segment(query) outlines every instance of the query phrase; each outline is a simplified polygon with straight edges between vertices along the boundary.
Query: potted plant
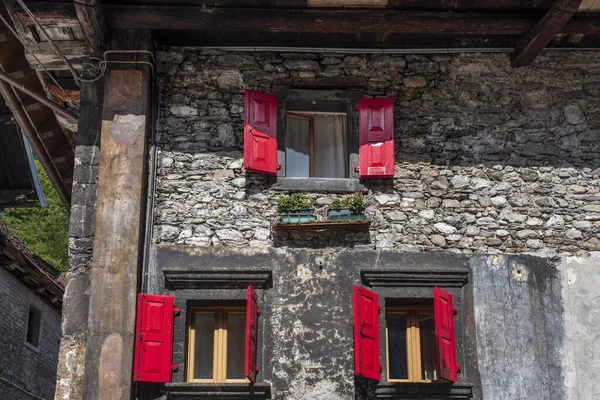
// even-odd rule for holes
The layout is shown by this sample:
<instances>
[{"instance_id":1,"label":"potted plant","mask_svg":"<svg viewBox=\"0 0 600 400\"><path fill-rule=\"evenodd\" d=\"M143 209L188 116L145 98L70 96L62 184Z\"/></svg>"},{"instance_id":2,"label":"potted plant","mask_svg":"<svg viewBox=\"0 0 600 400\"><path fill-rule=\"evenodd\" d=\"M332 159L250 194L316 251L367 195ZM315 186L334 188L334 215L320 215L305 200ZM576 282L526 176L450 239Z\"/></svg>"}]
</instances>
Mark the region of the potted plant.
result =
<instances>
[{"instance_id":1,"label":"potted plant","mask_svg":"<svg viewBox=\"0 0 600 400\"><path fill-rule=\"evenodd\" d=\"M315 201L307 198L307 197L300 193L294 193L288 196L282 196L277 201L277 211L280 215L281 221L283 223L294 223L311 222L316 220L316 217L314 213L314 205Z\"/></svg>"},{"instance_id":2,"label":"potted plant","mask_svg":"<svg viewBox=\"0 0 600 400\"><path fill-rule=\"evenodd\" d=\"M343 199L335 199L328 207L328 220L333 221L356 221L363 220L367 217L364 215L365 203L364 199L361 193L355 193L352 197Z\"/></svg>"}]
</instances>

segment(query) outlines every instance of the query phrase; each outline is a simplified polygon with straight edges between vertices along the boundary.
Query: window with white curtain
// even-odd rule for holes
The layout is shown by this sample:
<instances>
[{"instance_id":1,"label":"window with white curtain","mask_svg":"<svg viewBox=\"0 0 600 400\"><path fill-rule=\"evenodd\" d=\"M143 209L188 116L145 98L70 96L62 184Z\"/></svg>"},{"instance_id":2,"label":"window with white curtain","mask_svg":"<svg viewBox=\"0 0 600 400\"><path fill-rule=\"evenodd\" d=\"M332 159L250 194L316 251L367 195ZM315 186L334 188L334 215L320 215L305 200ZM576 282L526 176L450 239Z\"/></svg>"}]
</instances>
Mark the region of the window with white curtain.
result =
<instances>
[{"instance_id":1,"label":"window with white curtain","mask_svg":"<svg viewBox=\"0 0 600 400\"><path fill-rule=\"evenodd\" d=\"M340 112L288 111L286 115L285 149L286 165L285 176L290 177L346 178L348 178L348 137L347 114Z\"/></svg>"}]
</instances>

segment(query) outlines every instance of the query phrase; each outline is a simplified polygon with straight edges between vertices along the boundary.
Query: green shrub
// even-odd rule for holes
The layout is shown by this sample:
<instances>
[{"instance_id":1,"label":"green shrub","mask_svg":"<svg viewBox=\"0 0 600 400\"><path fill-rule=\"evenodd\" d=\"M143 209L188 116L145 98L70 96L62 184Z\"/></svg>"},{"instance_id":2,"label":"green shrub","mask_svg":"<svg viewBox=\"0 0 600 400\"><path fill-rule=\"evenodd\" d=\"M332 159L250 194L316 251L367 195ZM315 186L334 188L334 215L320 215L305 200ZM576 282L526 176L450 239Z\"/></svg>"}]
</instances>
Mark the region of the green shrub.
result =
<instances>
[{"instance_id":1,"label":"green shrub","mask_svg":"<svg viewBox=\"0 0 600 400\"><path fill-rule=\"evenodd\" d=\"M300 193L294 193L288 196L284 196L280 197L277 201L277 212L306 209L310 209L314 208L315 201L311 199L306 198L306 196Z\"/></svg>"},{"instance_id":2,"label":"green shrub","mask_svg":"<svg viewBox=\"0 0 600 400\"><path fill-rule=\"evenodd\" d=\"M363 212L365 208L365 203L364 198L361 193L357 193L352 196L353 197L341 199L337 199L328 205L328 210L338 210L344 208L349 208L353 214L359 214Z\"/></svg>"}]
</instances>

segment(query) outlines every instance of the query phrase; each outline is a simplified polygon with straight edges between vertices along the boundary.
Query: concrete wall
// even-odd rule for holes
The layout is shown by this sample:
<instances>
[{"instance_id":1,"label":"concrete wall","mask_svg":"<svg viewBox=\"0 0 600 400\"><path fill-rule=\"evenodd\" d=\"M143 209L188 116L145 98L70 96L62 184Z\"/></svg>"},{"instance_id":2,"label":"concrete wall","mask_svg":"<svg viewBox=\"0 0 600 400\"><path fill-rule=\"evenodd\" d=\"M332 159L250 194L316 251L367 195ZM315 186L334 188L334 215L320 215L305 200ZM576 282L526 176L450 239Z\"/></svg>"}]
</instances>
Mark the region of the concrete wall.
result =
<instances>
[{"instance_id":1,"label":"concrete wall","mask_svg":"<svg viewBox=\"0 0 600 400\"><path fill-rule=\"evenodd\" d=\"M60 339L60 331L61 317L60 313L50 306L4 269L0 268L0 329L0 395L0 399L13 400L32 400L32 396L15 387L16 386L41 398L48 400L53 399L55 390L56 376L56 370ZM26 345L26 332L30 304L41 312L42 327L39 345L37 350ZM5 379L13 384L8 384Z\"/></svg>"},{"instance_id":2,"label":"concrete wall","mask_svg":"<svg viewBox=\"0 0 600 400\"><path fill-rule=\"evenodd\" d=\"M599 325L600 327L600 253L595 253L589 258L577 256L563 258L560 268L562 283L562 294L566 314L565 333L565 351L566 393L565 398L569 400L583 400L600 398L600 387L597 382L600 374L600 352L598 345L600 338Z\"/></svg>"}]
</instances>

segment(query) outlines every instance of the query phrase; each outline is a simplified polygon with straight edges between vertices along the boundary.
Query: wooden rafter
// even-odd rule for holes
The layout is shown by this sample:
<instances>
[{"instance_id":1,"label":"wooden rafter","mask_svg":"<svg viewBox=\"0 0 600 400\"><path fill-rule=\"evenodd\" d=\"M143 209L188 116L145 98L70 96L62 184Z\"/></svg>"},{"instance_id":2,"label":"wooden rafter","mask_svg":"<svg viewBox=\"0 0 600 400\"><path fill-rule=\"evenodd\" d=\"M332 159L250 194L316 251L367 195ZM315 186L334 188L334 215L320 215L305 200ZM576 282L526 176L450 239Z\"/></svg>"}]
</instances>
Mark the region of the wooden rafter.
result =
<instances>
[{"instance_id":1,"label":"wooden rafter","mask_svg":"<svg viewBox=\"0 0 600 400\"><path fill-rule=\"evenodd\" d=\"M523 67L531 64L539 54L561 30L573 16L577 11L581 4L582 0L558 0L556 3L525 37L516 48L511 59L511 65L514 67Z\"/></svg>"},{"instance_id":2,"label":"wooden rafter","mask_svg":"<svg viewBox=\"0 0 600 400\"><path fill-rule=\"evenodd\" d=\"M78 20L88 45L93 52L98 53L102 51L106 46L106 40L108 35L108 31L104 19L104 15L100 6L100 0L74 0L75 8Z\"/></svg>"}]
</instances>

